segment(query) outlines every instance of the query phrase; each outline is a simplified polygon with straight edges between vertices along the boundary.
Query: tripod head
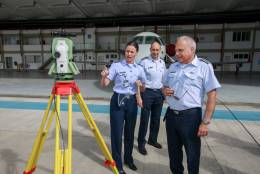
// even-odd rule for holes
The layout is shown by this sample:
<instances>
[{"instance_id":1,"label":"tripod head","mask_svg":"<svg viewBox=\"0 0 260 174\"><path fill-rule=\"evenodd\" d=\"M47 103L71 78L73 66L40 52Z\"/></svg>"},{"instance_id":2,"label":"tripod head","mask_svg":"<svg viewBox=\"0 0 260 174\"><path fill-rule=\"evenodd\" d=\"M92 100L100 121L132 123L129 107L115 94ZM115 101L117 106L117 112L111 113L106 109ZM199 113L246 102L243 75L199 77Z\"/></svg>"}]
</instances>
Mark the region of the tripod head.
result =
<instances>
[{"instance_id":1,"label":"tripod head","mask_svg":"<svg viewBox=\"0 0 260 174\"><path fill-rule=\"evenodd\" d=\"M52 65L48 73L49 75L54 77L56 81L70 81L74 79L74 75L76 75L80 73L76 65L73 61L73 43L71 39L68 37L75 36L75 34L73 34L67 33L63 31L61 32L56 32L52 34L55 36L59 36L53 38L52 45L51 54L52 52Z\"/></svg>"}]
</instances>

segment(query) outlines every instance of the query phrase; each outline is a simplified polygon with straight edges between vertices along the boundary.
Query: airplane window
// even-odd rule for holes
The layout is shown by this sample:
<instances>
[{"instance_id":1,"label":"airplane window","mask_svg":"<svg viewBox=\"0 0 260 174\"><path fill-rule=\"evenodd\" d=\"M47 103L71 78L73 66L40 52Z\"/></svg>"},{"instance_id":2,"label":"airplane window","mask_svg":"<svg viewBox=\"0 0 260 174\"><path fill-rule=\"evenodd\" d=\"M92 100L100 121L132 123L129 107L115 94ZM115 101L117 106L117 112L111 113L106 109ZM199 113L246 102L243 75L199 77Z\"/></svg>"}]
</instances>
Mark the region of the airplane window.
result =
<instances>
[{"instance_id":1,"label":"airplane window","mask_svg":"<svg viewBox=\"0 0 260 174\"><path fill-rule=\"evenodd\" d=\"M143 42L143 36L138 36L134 38L133 41L137 42L138 44L142 44Z\"/></svg>"},{"instance_id":2,"label":"airplane window","mask_svg":"<svg viewBox=\"0 0 260 174\"><path fill-rule=\"evenodd\" d=\"M156 37L152 36L147 36L145 39L145 44L151 44L154 40L158 41L158 39ZM159 40L159 42L160 42L160 41Z\"/></svg>"},{"instance_id":3,"label":"airplane window","mask_svg":"<svg viewBox=\"0 0 260 174\"><path fill-rule=\"evenodd\" d=\"M161 38L157 38L159 41L160 39L161 45L165 45L165 43Z\"/></svg>"},{"instance_id":4,"label":"airplane window","mask_svg":"<svg viewBox=\"0 0 260 174\"><path fill-rule=\"evenodd\" d=\"M153 41L157 41L158 42L162 45L164 45L164 43L161 38L153 36L147 36L145 40L145 44L151 44Z\"/></svg>"}]
</instances>

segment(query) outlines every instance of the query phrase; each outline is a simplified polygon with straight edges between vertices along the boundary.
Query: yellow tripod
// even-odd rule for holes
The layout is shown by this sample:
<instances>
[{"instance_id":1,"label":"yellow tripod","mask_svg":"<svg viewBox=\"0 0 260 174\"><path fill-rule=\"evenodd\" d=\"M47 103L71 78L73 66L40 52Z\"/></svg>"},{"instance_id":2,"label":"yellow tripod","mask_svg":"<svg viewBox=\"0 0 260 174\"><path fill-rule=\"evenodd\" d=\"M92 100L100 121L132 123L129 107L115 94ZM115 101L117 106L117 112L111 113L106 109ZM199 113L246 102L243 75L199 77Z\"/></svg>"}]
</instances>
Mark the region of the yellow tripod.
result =
<instances>
[{"instance_id":1,"label":"yellow tripod","mask_svg":"<svg viewBox=\"0 0 260 174\"><path fill-rule=\"evenodd\" d=\"M47 108L46 108L43 119L33 146L32 152L27 163L26 168L23 174L31 174L35 171L37 162L39 158L41 152L54 116L56 115L55 146L55 165L54 174L72 174L72 164L71 160L72 156L72 95L74 95L77 102L82 112L100 147L105 157L105 165L110 166L114 174L119 174L118 170L114 161L100 133L82 96L80 93L80 90L74 81L71 82L56 82L52 90L52 94L49 99ZM60 96L68 96L68 130L67 149L61 149L60 144L60 124L59 120L60 114ZM56 106L52 107L53 100L55 105ZM52 109L51 114L49 114L51 109Z\"/></svg>"}]
</instances>

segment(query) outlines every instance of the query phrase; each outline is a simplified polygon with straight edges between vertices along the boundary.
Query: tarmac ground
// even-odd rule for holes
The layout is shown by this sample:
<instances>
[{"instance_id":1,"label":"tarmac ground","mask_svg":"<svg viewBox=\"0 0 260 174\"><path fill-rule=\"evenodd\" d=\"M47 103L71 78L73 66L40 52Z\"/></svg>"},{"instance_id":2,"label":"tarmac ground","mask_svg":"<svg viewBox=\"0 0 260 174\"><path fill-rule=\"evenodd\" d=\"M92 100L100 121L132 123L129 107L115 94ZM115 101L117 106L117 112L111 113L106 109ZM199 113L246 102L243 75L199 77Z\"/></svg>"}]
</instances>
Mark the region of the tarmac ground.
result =
<instances>
[{"instance_id":1,"label":"tarmac ground","mask_svg":"<svg viewBox=\"0 0 260 174\"><path fill-rule=\"evenodd\" d=\"M230 74L225 75L217 74L222 86L218 93L218 104L210 127L210 131L207 137L202 138L202 144L200 174L257 174L260 170L260 91L260 85L259 74L240 74L237 76ZM54 81L53 79L45 75L45 72L22 72L0 71L0 173L7 174L22 174L24 170L29 156L39 127L41 122ZM73 101L73 156L72 160L73 166L73 173L78 174L87 174L85 173L97 174L112 173L111 169L104 166L104 158L92 132L86 122L75 101ZM89 72L81 75L75 80L79 86L82 94L101 133L110 150L109 100L112 94L111 86L104 89L99 87L99 73ZM135 172L125 167L125 171L129 174L170 174L165 125L161 118L161 124L158 141L163 144L163 149L157 149L151 146L147 145L148 155L144 156L138 153L137 148L137 136L139 125L139 118L138 116L135 133L135 143L133 153L134 161L139 169ZM36 168L35 174L47 174L54 173L54 164L55 124L54 120L50 129ZM67 133L67 111L66 107L62 107L61 118L62 131L65 138ZM62 98L62 105L66 105L67 100ZM186 160L184 158L185 172L187 174ZM164 110L167 106L165 103ZM64 143L66 146L66 139Z\"/></svg>"}]
</instances>

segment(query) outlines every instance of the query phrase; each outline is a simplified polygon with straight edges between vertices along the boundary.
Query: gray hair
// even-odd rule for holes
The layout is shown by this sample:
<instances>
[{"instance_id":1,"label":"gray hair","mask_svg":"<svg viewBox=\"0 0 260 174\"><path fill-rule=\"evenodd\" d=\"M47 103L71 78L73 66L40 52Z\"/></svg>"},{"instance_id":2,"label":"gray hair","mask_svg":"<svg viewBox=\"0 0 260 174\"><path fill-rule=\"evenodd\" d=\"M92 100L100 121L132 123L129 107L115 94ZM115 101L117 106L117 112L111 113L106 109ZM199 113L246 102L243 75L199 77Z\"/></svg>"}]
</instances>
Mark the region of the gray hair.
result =
<instances>
[{"instance_id":1,"label":"gray hair","mask_svg":"<svg viewBox=\"0 0 260 174\"><path fill-rule=\"evenodd\" d=\"M193 47L195 52L196 48L196 43L194 39L189 36L184 35L179 37L178 36L177 41L181 40L185 40L192 49Z\"/></svg>"}]
</instances>

